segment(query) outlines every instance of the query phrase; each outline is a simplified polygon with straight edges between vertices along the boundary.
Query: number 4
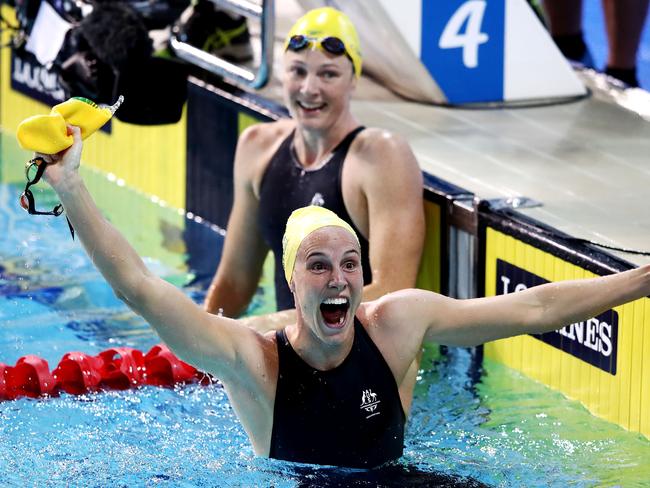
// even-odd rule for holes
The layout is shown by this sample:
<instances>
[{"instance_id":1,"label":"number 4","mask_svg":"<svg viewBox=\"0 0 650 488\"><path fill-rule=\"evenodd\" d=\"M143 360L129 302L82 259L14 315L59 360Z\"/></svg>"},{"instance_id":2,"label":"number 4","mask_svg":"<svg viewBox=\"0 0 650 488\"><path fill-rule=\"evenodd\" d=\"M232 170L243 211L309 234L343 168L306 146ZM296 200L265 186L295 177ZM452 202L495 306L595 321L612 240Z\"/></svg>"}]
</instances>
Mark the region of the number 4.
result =
<instances>
[{"instance_id":1,"label":"number 4","mask_svg":"<svg viewBox=\"0 0 650 488\"><path fill-rule=\"evenodd\" d=\"M481 32L481 25L486 5L485 0L469 0L459 8L455 12L448 22L439 40L439 47L442 49L463 48L463 63L468 68L476 68L478 65L478 46L488 41L489 37L487 34ZM460 31L467 20L467 24L464 34Z\"/></svg>"}]
</instances>

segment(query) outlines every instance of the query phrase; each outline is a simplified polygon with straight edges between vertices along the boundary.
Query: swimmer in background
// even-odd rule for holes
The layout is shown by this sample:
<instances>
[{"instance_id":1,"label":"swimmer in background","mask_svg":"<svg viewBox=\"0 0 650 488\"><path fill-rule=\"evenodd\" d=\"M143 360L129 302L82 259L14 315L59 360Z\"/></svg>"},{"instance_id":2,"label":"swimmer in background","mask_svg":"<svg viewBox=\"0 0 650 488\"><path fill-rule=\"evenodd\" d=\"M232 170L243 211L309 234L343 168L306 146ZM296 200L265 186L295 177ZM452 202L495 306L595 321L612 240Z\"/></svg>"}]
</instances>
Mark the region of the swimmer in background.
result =
<instances>
[{"instance_id":1,"label":"swimmer in background","mask_svg":"<svg viewBox=\"0 0 650 488\"><path fill-rule=\"evenodd\" d=\"M248 321L251 326L267 330L284 326L296 319L292 295L283 276L281 260L284 225L292 210L311 204L320 205L333 211L350 224L358 234L363 252L365 285L363 295L366 300L374 299L388 292L415 286L423 245L425 230L421 171L411 150L403 138L381 129L362 127L350 110L350 101L361 73L362 61L357 33L349 18L335 9L327 7L310 11L292 27L285 42L283 82L284 98L292 118L253 126L245 130L239 140L234 161L234 201L228 224L222 256L205 301L205 309L213 314L222 309L225 316L235 317L244 312L257 288L264 261L269 249L274 253L277 310L286 312L275 315L272 321Z\"/></svg>"},{"instance_id":2,"label":"swimmer in background","mask_svg":"<svg viewBox=\"0 0 650 488\"><path fill-rule=\"evenodd\" d=\"M431 292L415 289L401 290L363 304L362 250L353 228L330 211L312 206L294 212L286 225L283 253L283 278L289 283L297 311L296 321L284 329L261 334L237 320L208 313L177 288L150 272L127 240L100 214L79 173L82 144L79 128L70 128L75 143L65 152L43 157L48 163L43 177L56 191L70 221L89 256L117 294L131 309L146 319L179 358L220 379L257 455L298 462L369 468L397 459L402 455L405 418L413 393L405 394L402 385L415 358L425 341L456 346L470 346L515 335L550 331L597 315L605 310L650 294L650 265L605 277L545 284L519 292L487 298L456 300Z\"/></svg>"}]
</instances>

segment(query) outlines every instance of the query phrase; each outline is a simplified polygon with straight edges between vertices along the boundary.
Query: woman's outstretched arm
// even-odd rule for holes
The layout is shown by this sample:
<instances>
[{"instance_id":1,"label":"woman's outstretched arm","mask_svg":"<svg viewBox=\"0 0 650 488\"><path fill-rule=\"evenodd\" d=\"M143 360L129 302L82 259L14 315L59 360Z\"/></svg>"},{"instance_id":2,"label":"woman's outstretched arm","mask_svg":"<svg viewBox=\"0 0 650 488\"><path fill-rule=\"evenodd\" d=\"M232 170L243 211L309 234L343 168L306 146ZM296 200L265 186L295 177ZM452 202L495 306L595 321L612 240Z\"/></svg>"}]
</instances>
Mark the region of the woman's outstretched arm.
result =
<instances>
[{"instance_id":1,"label":"woman's outstretched arm","mask_svg":"<svg viewBox=\"0 0 650 488\"><path fill-rule=\"evenodd\" d=\"M69 149L56 155L41 155L49 162L45 174L45 178L58 194L76 234L95 265L116 292L117 296L150 323L165 342L183 359L208 372L215 374L224 379L232 375L242 353L255 355L259 349L259 336L252 331L233 320L208 314L178 289L150 272L131 245L103 216L95 204L78 171L82 148L79 128L71 128L75 143Z\"/></svg>"}]
</instances>

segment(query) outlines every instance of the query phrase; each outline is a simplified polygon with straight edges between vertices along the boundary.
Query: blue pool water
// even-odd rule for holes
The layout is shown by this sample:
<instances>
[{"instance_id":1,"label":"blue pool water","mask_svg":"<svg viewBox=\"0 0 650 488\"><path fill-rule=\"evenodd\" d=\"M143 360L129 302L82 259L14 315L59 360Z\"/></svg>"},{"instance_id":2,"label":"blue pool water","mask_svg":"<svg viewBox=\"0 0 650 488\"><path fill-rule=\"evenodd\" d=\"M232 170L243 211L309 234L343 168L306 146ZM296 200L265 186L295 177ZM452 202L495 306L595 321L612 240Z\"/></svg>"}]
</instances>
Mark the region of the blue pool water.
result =
<instances>
[{"instance_id":1,"label":"blue pool water","mask_svg":"<svg viewBox=\"0 0 650 488\"><path fill-rule=\"evenodd\" d=\"M439 476L470 478L492 486L644 486L650 478L650 441L593 417L580 405L495 363L486 363L482 372L476 369L469 351L453 350L441 356L432 351L425 355L407 430L405 455L396 467L372 474L303 466L255 457L220 385L187 385L171 389L151 387L78 396L0 402L0 486L265 486L286 487L327 486L430 486L440 482ZM52 369L65 352L76 350L93 354L113 346L130 346L145 350L160 341L147 325L117 300L76 243L70 239L65 219L28 217L16 203L22 187L19 161L0 163L0 307L0 361L12 365L23 354L36 354L47 359ZM103 177L85 170L88 185L111 221L121 228L159 275L183 288L196 302L203 299L206 281L216 266L222 235ZM267 311L270 297L266 287L262 287L250 312ZM35 195L42 208L55 204L52 193L44 190Z\"/></svg>"}]
</instances>

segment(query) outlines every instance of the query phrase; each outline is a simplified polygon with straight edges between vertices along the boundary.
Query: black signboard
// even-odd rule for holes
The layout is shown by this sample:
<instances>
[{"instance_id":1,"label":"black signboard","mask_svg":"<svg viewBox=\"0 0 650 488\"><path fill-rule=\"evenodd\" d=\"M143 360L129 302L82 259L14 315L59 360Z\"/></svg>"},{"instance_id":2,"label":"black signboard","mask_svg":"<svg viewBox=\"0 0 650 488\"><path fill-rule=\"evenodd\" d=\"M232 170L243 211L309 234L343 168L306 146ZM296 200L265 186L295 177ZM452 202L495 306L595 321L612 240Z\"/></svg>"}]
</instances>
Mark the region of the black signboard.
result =
<instances>
[{"instance_id":1,"label":"black signboard","mask_svg":"<svg viewBox=\"0 0 650 488\"><path fill-rule=\"evenodd\" d=\"M52 106L65 101L65 93L58 80L58 75L50 69L41 65L36 59L34 55L22 49L12 49L11 62L11 87L15 90L39 101L47 105Z\"/></svg>"}]
</instances>

